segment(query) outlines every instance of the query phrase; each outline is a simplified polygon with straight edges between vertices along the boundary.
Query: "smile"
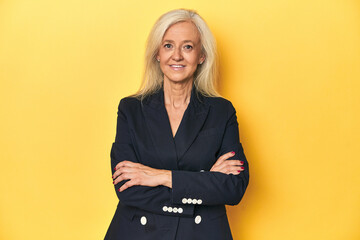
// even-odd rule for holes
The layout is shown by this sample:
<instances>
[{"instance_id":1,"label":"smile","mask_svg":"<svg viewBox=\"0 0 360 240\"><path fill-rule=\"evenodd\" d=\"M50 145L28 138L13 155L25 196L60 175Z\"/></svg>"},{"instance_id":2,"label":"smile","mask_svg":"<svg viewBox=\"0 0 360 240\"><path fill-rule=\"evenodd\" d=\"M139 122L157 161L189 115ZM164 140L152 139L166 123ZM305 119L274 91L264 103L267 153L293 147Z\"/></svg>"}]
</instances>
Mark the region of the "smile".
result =
<instances>
[{"instance_id":1,"label":"smile","mask_svg":"<svg viewBox=\"0 0 360 240\"><path fill-rule=\"evenodd\" d=\"M174 70L180 70L184 68L186 66L184 65L170 65L170 67Z\"/></svg>"}]
</instances>

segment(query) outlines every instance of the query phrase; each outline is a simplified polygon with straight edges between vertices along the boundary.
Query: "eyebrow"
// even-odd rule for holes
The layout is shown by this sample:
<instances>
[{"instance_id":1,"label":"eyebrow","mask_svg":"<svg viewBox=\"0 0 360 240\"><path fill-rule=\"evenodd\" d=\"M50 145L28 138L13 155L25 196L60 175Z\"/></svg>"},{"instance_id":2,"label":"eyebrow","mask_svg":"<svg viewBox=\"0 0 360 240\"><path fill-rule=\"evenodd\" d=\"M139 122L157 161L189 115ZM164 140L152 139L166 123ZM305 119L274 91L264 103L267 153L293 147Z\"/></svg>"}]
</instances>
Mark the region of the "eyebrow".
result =
<instances>
[{"instance_id":1,"label":"eyebrow","mask_svg":"<svg viewBox=\"0 0 360 240\"><path fill-rule=\"evenodd\" d=\"M188 42L195 44L193 41L189 40L185 40L181 42L184 43L190 43ZM174 41L172 40L163 40L163 42L167 42L174 43Z\"/></svg>"}]
</instances>

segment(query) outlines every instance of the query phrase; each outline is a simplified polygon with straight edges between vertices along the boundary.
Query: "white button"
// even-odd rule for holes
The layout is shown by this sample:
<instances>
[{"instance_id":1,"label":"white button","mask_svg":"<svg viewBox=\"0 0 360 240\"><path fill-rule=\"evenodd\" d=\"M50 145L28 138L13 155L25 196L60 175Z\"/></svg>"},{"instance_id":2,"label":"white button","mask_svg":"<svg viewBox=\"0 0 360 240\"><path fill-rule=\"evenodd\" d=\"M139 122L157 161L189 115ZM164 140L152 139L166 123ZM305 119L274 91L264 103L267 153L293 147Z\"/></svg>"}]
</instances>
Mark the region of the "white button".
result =
<instances>
[{"instance_id":1,"label":"white button","mask_svg":"<svg viewBox=\"0 0 360 240\"><path fill-rule=\"evenodd\" d=\"M192 202L192 204L197 204L197 199L193 199Z\"/></svg>"},{"instance_id":2,"label":"white button","mask_svg":"<svg viewBox=\"0 0 360 240\"><path fill-rule=\"evenodd\" d=\"M147 221L146 217L144 216L142 216L140 220L140 221L142 225L146 225Z\"/></svg>"},{"instance_id":3,"label":"white button","mask_svg":"<svg viewBox=\"0 0 360 240\"><path fill-rule=\"evenodd\" d=\"M199 215L195 217L195 223L198 224L201 222L201 216Z\"/></svg>"},{"instance_id":4,"label":"white button","mask_svg":"<svg viewBox=\"0 0 360 240\"><path fill-rule=\"evenodd\" d=\"M198 199L197 204L202 204L202 200L200 199Z\"/></svg>"},{"instance_id":5,"label":"white button","mask_svg":"<svg viewBox=\"0 0 360 240\"><path fill-rule=\"evenodd\" d=\"M181 213L183 212L183 210L180 206L180 208L178 208L178 212Z\"/></svg>"},{"instance_id":6,"label":"white button","mask_svg":"<svg viewBox=\"0 0 360 240\"><path fill-rule=\"evenodd\" d=\"M187 202L190 204L192 201L192 199L190 198L188 198Z\"/></svg>"},{"instance_id":7,"label":"white button","mask_svg":"<svg viewBox=\"0 0 360 240\"><path fill-rule=\"evenodd\" d=\"M168 209L168 212L172 212L173 210L173 208L172 207L168 207L167 211Z\"/></svg>"},{"instance_id":8,"label":"white button","mask_svg":"<svg viewBox=\"0 0 360 240\"><path fill-rule=\"evenodd\" d=\"M178 210L175 206L173 209L174 214L175 213L179 212L178 211Z\"/></svg>"},{"instance_id":9,"label":"white button","mask_svg":"<svg viewBox=\"0 0 360 240\"><path fill-rule=\"evenodd\" d=\"M200 172L204 172L204 170L200 170Z\"/></svg>"},{"instance_id":10,"label":"white button","mask_svg":"<svg viewBox=\"0 0 360 240\"><path fill-rule=\"evenodd\" d=\"M187 203L187 199L185 198L183 198L182 201L183 204L186 204Z\"/></svg>"},{"instance_id":11,"label":"white button","mask_svg":"<svg viewBox=\"0 0 360 240\"><path fill-rule=\"evenodd\" d=\"M162 208L165 213L168 209L167 206L165 206Z\"/></svg>"}]
</instances>

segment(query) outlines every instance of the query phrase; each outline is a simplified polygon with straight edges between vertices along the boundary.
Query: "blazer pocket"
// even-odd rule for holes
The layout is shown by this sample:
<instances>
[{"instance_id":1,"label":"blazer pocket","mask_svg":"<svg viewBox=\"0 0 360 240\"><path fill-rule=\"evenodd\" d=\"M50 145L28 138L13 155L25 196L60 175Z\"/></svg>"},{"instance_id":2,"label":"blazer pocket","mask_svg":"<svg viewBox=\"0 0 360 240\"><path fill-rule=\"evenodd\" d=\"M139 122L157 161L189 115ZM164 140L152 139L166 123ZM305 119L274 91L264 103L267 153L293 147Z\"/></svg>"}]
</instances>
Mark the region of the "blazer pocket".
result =
<instances>
[{"instance_id":1,"label":"blazer pocket","mask_svg":"<svg viewBox=\"0 0 360 240\"><path fill-rule=\"evenodd\" d=\"M207 129L200 131L198 135L201 136L208 136L213 135L217 133L218 133L217 128L211 128Z\"/></svg>"}]
</instances>

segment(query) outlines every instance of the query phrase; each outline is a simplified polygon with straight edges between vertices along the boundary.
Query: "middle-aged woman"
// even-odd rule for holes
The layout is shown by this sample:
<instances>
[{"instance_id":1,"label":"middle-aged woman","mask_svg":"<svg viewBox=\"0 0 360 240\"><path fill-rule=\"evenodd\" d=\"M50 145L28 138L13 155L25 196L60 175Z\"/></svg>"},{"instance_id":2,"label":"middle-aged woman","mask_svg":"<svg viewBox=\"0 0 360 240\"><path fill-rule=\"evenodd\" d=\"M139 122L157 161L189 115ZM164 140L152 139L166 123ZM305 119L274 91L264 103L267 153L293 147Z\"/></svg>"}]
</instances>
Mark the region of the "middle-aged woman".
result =
<instances>
[{"instance_id":1,"label":"middle-aged woman","mask_svg":"<svg viewBox=\"0 0 360 240\"><path fill-rule=\"evenodd\" d=\"M147 239L156 240L169 240L173 239L188 240L214 239L223 240L232 239L225 206L238 204L242 198L248 184L249 178L248 164L244 155L242 146L239 141L238 123L235 110L231 102L219 96L214 87L216 76L216 53L215 40L204 20L194 11L181 9L171 11L161 16L155 24L149 36L146 51L144 80L140 89L135 95L121 99L119 104L116 137L111 150L111 163L115 188L119 201L115 214L104 239L139 240Z\"/></svg>"}]
</instances>

